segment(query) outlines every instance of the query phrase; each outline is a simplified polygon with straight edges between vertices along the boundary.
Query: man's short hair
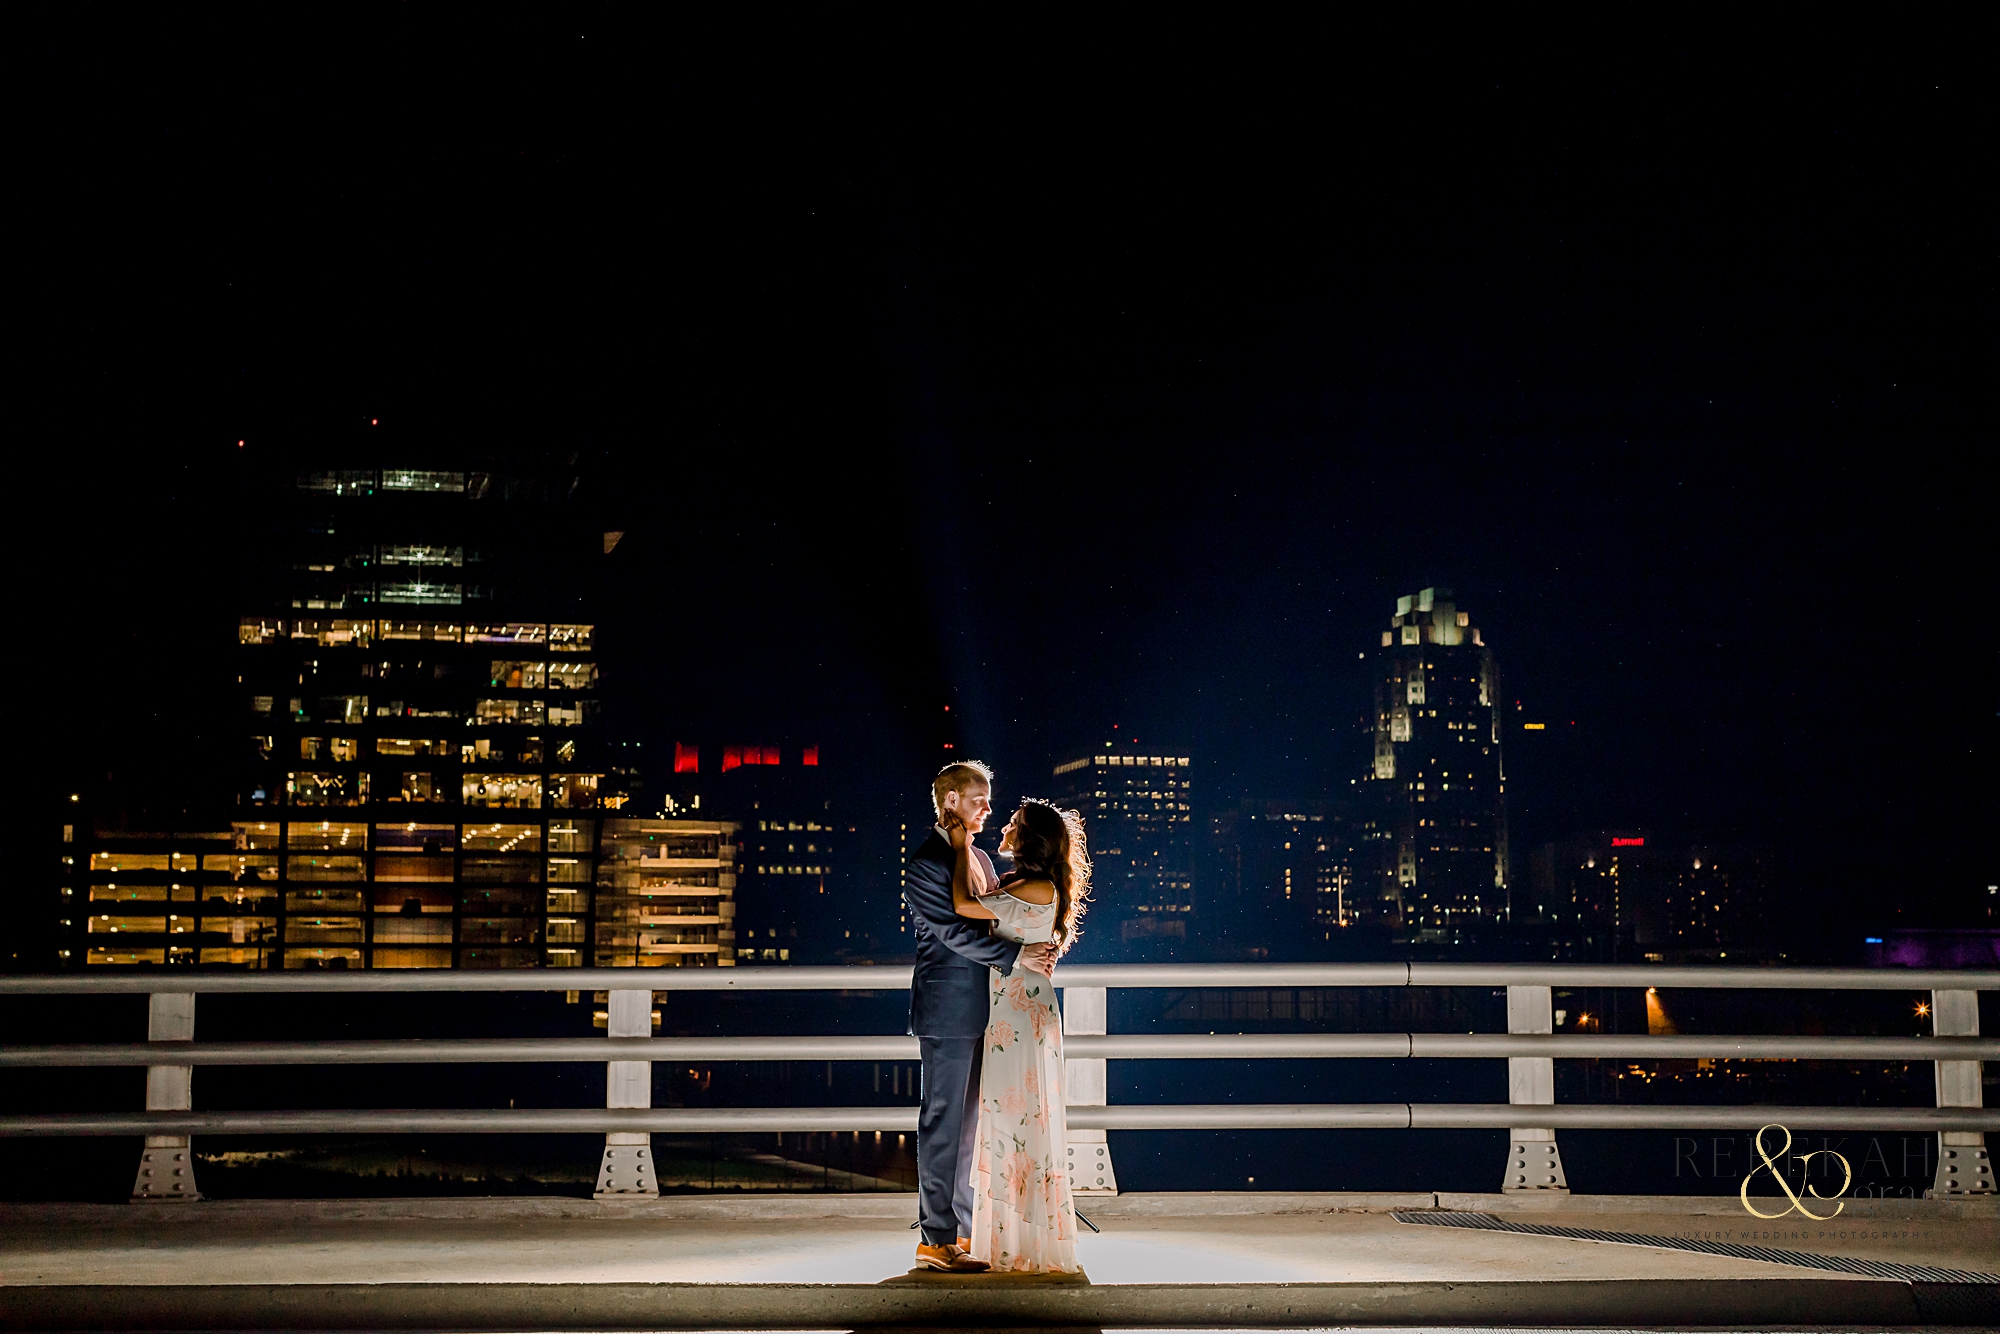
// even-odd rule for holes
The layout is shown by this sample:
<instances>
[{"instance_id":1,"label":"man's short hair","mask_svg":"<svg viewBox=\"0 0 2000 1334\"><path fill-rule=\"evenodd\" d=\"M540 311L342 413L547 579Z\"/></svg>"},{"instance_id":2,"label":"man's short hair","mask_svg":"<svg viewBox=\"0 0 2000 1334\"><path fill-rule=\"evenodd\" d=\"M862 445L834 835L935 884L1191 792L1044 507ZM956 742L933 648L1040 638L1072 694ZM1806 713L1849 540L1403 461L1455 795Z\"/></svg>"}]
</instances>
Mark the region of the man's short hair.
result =
<instances>
[{"instance_id":1,"label":"man's short hair","mask_svg":"<svg viewBox=\"0 0 2000 1334\"><path fill-rule=\"evenodd\" d=\"M981 761L955 761L940 771L933 783L933 797L934 811L940 819L945 812L945 795L955 792L962 793L976 781L991 786L993 771Z\"/></svg>"}]
</instances>

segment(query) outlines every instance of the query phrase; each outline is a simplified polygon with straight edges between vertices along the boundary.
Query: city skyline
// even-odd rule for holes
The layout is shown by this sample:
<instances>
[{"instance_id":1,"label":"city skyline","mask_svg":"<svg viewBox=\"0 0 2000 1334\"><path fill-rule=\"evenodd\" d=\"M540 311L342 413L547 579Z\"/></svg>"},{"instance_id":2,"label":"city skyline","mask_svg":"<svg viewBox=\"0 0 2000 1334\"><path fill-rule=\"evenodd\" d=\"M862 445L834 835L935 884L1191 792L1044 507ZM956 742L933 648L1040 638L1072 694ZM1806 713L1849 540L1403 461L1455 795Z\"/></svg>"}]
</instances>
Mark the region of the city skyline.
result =
<instances>
[{"instance_id":1,"label":"city skyline","mask_svg":"<svg viewBox=\"0 0 2000 1334\"><path fill-rule=\"evenodd\" d=\"M242 658L230 707L266 731L218 756L235 792L208 820L150 829L104 813L101 793L66 826L60 961L270 967L450 967L831 962L898 958L908 938L894 880L911 844L907 809L855 802L851 757L792 740L729 741L682 728L649 781L640 743L598 734L596 650L620 639L625 624L525 622L517 589L426 583L420 611L449 621L411 620L404 573L374 574L419 552L502 572L521 555L494 529L485 548L381 542L375 496L417 490L419 510L386 510L395 529L462 525L450 507L533 490L493 473L317 469L277 480L269 494L308 502L284 527L299 559L240 571L258 614L239 616L233 641ZM1551 727L1507 711L1491 647L1447 587L1399 596L1373 661L1373 709L1362 718L1374 757L1353 791L1298 797L1193 790L1197 759L1109 726L1101 742L1060 751L1041 789L1084 813L1099 873L1089 959L1314 958L1390 947L1538 957L1685 959L1776 949L1769 913L1790 859L1776 846L1719 843L1707 832L1567 832L1513 859L1507 830L1503 727L1540 741ZM941 758L974 758L948 705L937 722ZM575 604L600 577L584 564L550 585ZM424 729L473 729L465 743L388 737ZM710 902L653 902L709 884ZM648 871L661 839L685 849ZM1018 798L996 780L1001 813ZM342 558L319 550L338 529ZM603 534L604 557L625 536Z\"/></svg>"},{"instance_id":2,"label":"city skyline","mask_svg":"<svg viewBox=\"0 0 2000 1334\"><path fill-rule=\"evenodd\" d=\"M38 338L17 493L81 534L55 558L29 522L13 525L26 624L69 653L27 723L59 799L107 772L171 816L184 803L159 785L220 707L213 629L235 621L222 575L257 554L268 517L238 498L245 470L295 471L328 446L371 450L378 468L449 469L440 454L518 451L578 461L613 548L604 597L629 612L633 634L601 651L604 707L650 756L686 733L823 745L874 809L917 806L942 709L1018 795L1068 746L1109 726L1185 744L1211 797L1337 797L1362 770L1382 598L1449 582L1503 652L1509 728L1509 835L1522 848L1625 826L1782 845L1833 923L1876 914L1967 916L1992 883L1991 711L1978 690L1937 692L1934 642L1988 664L1993 629L1956 605L1987 559L1979 488L1959 482L1991 445L1967 355L1984 326L1983 235L1963 136L1977 111L1947 82L1660 119L1649 106L1550 140L1525 91L1425 102L1426 148L1368 141L1342 173L1303 172L1264 151L1151 152L1003 187L961 158L853 175L809 155L780 171L722 154L694 173L713 184L674 241L701 265L632 274L602 257L658 250L638 179L589 128L460 145L447 172L378 107L362 154L324 126L302 141L272 120L231 136L167 98L147 124L181 148L106 131L56 179L35 222L50 281L31 293ZM158 244L135 249L123 223L128 188L157 200ZM411 232L467 238L447 254L407 243ZM217 213L296 224L219 231ZM478 197L525 201L505 229Z\"/></svg>"}]
</instances>

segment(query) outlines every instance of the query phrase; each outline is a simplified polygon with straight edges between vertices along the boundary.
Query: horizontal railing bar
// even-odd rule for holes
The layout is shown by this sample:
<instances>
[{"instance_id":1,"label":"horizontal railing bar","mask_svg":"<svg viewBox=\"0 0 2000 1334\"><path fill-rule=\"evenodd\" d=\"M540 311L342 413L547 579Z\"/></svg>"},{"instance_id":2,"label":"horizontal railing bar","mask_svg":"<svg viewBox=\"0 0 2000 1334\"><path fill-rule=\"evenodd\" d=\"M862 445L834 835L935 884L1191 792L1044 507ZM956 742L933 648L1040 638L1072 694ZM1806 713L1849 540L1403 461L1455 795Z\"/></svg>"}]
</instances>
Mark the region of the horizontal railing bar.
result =
<instances>
[{"instance_id":1,"label":"horizontal railing bar","mask_svg":"<svg viewBox=\"0 0 2000 1334\"><path fill-rule=\"evenodd\" d=\"M1510 1129L1528 1123L1537 1128L1753 1130L1774 1123L1795 1131L1827 1129L1918 1133L2000 1130L2000 1109L1828 1106L1479 1105L1383 1103L1369 1104L1092 1106L1068 1108L1068 1126L1078 1130L1430 1129ZM0 1116L0 1137L532 1133L681 1133L860 1132L914 1133L918 1115L915 1107L843 1108L408 1110L74 1113Z\"/></svg>"},{"instance_id":2,"label":"horizontal railing bar","mask_svg":"<svg viewBox=\"0 0 2000 1334\"><path fill-rule=\"evenodd\" d=\"M208 994L310 992L350 993L587 991L624 990L908 990L912 971L907 964L833 967L549 969L472 970L456 969L390 969L351 971L204 972L197 970L155 970L104 976L65 974L0 977L0 994L31 994L190 992Z\"/></svg>"},{"instance_id":3,"label":"horizontal railing bar","mask_svg":"<svg viewBox=\"0 0 2000 1334\"><path fill-rule=\"evenodd\" d=\"M2000 970L1803 967L1735 967L1723 965L1656 965L1411 963L1409 986L1479 986L1550 985L1576 988L1635 987L1709 989L1864 990L1919 991L1937 989L2000 990Z\"/></svg>"},{"instance_id":4,"label":"horizontal railing bar","mask_svg":"<svg viewBox=\"0 0 2000 1334\"><path fill-rule=\"evenodd\" d=\"M1058 986L1126 988L1265 988L1554 985L1562 987L1838 990L2000 990L2000 970L1820 968L1574 964L1330 963L1326 964L1074 964L1057 969ZM454 970L212 972L172 970L0 977L0 995L183 992L215 994L286 992L503 992L644 989L665 991L902 990L910 986L911 969L903 964L830 967Z\"/></svg>"},{"instance_id":5,"label":"horizontal railing bar","mask_svg":"<svg viewBox=\"0 0 2000 1334\"><path fill-rule=\"evenodd\" d=\"M758 1036L734 1037L337 1040L223 1043L93 1044L0 1047L0 1066L137 1066L163 1064L202 1066L269 1066L375 1064L592 1063L611 1061L887 1061L920 1059L918 1038L887 1035L823 1037Z\"/></svg>"},{"instance_id":6,"label":"horizontal railing bar","mask_svg":"<svg viewBox=\"0 0 2000 1334\"><path fill-rule=\"evenodd\" d=\"M1065 1036L1065 1056L1122 1059L1487 1059L1543 1056L1570 1059L1613 1059L2000 1060L2000 1037L1920 1037L1744 1035L1586 1035L1386 1033L1329 1033L1325 1034L1125 1034L1102 1036Z\"/></svg>"},{"instance_id":7,"label":"horizontal railing bar","mask_svg":"<svg viewBox=\"0 0 2000 1334\"><path fill-rule=\"evenodd\" d=\"M1489 1059L1536 1056L1576 1059L2000 1060L2000 1037L1965 1037L1435 1034L1431 1033L1337 1033L1333 1034L1225 1034L1071 1035L1065 1038L1065 1056L1082 1059ZM262 1066L369 1064L590 1063L615 1060L686 1061L910 1061L920 1058L917 1038L891 1035L717 1036L638 1038L411 1039L29 1045L0 1047L0 1067Z\"/></svg>"}]
</instances>

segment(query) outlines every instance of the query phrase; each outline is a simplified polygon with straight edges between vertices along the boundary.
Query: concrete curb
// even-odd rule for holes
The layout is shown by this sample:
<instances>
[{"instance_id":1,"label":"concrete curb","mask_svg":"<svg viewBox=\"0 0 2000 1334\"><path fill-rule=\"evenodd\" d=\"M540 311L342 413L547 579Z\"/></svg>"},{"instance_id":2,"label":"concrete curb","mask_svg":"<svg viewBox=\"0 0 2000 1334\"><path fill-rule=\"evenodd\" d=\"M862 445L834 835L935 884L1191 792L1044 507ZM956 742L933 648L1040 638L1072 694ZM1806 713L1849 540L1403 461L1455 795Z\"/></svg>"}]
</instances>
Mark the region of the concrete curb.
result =
<instances>
[{"instance_id":1,"label":"concrete curb","mask_svg":"<svg viewBox=\"0 0 2000 1334\"><path fill-rule=\"evenodd\" d=\"M1438 1192L1433 1208L1501 1213L1555 1211L1567 1213L1610 1214L1724 1215L1740 1219L1747 1217L1737 1194L1714 1196L1579 1195ZM1843 1197L1841 1217L1960 1220L2000 1218L2000 1195L1980 1198L1912 1199ZM1768 1211L1772 1203L1761 1204Z\"/></svg>"},{"instance_id":2,"label":"concrete curb","mask_svg":"<svg viewBox=\"0 0 2000 1334\"><path fill-rule=\"evenodd\" d=\"M189 1221L233 1219L313 1222L406 1219L464 1220L531 1219L704 1221L775 1221L821 1218L913 1220L917 1209L912 1192L809 1193L721 1196L690 1195L607 1201L568 1197L485 1197L312 1200L216 1200L143 1204L30 1203L0 1204L0 1229L65 1221L115 1225L158 1222L169 1211L190 1210ZM1158 1192L1083 1199L1082 1209L1092 1220L1310 1214L1442 1208L1482 1212L1744 1217L1737 1196L1605 1196L1545 1194L1403 1193ZM2000 1197L1950 1200L1847 1199L1843 1218L1968 1220L2000 1218Z\"/></svg>"},{"instance_id":3,"label":"concrete curb","mask_svg":"<svg viewBox=\"0 0 2000 1334\"><path fill-rule=\"evenodd\" d=\"M1796 1279L1551 1281L1547 1282L1089 1286L1063 1283L897 1282L888 1285L454 1284L10 1287L0 1321L3 1330L365 1330L580 1331L898 1326L971 1327L1486 1326L1865 1325L1968 1324L2000 1320L2000 1300L1992 1289L1931 1294L1931 1287L1884 1279Z\"/></svg>"}]
</instances>

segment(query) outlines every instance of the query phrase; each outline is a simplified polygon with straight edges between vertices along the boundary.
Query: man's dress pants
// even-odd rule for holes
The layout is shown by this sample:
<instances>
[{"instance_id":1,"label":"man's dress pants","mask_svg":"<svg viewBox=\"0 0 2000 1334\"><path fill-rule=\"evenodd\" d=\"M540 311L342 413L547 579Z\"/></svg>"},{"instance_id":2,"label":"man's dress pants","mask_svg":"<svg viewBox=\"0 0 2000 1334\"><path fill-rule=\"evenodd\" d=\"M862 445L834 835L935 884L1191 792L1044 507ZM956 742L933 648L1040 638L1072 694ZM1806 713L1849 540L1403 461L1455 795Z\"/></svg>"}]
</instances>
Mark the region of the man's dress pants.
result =
<instances>
[{"instance_id":1,"label":"man's dress pants","mask_svg":"<svg viewBox=\"0 0 2000 1334\"><path fill-rule=\"evenodd\" d=\"M917 1144L920 1203L920 1228L925 1243L943 1246L971 1233L973 1191L970 1176L974 1159L984 1035L972 1037L920 1037L923 1080Z\"/></svg>"}]
</instances>

